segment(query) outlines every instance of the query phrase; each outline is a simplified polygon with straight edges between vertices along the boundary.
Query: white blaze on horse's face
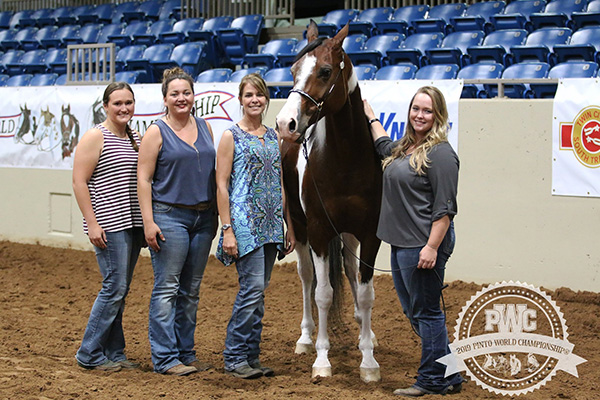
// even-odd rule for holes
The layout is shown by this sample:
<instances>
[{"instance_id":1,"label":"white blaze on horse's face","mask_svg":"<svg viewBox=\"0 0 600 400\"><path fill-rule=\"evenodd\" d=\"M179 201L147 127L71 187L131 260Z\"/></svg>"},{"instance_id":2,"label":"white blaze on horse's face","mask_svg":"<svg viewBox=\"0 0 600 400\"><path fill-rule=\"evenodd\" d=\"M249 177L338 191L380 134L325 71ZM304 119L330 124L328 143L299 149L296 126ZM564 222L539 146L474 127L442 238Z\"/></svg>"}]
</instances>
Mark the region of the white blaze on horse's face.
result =
<instances>
[{"instance_id":1,"label":"white blaze on horse's face","mask_svg":"<svg viewBox=\"0 0 600 400\"><path fill-rule=\"evenodd\" d=\"M296 142L306 130L310 119L312 115L302 114L301 108L303 98L301 94L296 92L290 92L288 99L276 117L276 122L280 135L285 140ZM295 82L294 89L304 90L308 79L313 73L317 60L314 55L306 55L300 60L296 70Z\"/></svg>"}]
</instances>

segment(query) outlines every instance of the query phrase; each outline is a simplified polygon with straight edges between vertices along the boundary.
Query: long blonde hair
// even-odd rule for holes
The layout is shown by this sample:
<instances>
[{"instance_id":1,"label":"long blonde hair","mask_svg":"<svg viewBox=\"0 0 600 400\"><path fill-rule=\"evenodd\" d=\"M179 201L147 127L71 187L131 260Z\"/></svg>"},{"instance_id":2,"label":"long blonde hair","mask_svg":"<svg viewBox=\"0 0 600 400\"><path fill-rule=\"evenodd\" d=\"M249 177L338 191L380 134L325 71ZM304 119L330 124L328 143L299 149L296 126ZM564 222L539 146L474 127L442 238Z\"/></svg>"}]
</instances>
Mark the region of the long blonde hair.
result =
<instances>
[{"instance_id":1,"label":"long blonde hair","mask_svg":"<svg viewBox=\"0 0 600 400\"><path fill-rule=\"evenodd\" d=\"M416 146L410 157L409 164L418 175L423 175L429 166L428 152L437 144L448 141L447 136L449 128L447 107L444 96L440 90L432 86L426 86L419 88L411 100L409 107L406 128L406 132L392 152L392 155L383 160L383 166L384 170L394 159L401 157L405 157L408 150L412 145ZM415 97L421 93L428 95L432 100L432 105L434 118L432 127L421 142L417 142L418 138L410 121L410 114Z\"/></svg>"}]
</instances>

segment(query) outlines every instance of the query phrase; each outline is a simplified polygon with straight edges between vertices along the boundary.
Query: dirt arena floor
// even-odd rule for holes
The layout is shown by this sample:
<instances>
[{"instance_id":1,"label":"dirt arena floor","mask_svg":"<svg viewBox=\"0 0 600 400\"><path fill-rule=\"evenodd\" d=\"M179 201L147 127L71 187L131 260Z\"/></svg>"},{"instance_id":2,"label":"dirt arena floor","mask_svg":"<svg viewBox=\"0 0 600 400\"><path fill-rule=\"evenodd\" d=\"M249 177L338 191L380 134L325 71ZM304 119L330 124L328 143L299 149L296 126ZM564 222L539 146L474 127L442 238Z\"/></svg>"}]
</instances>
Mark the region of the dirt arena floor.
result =
<instances>
[{"instance_id":1,"label":"dirt arena floor","mask_svg":"<svg viewBox=\"0 0 600 400\"><path fill-rule=\"evenodd\" d=\"M298 337L301 317L301 293L294 263L277 264L266 298L266 310L262 361L276 370L276 377L244 381L223 374L222 352L226 326L237 289L237 276L234 268L226 268L212 257L202 283L196 340L199 358L215 365L216 369L183 377L163 376L152 372L147 330L148 308L153 279L150 259L143 257L137 265L125 312L124 321L128 357L143 364L140 370L106 373L85 370L77 366L74 357L81 340L90 309L100 286L100 277L93 252L0 242L0 399L96 399L103 400L126 399L372 399L393 398L392 390L413 384L419 360L419 341L402 314L390 276L375 277L376 300L373 316L373 328L380 342L374 354L381 365L382 382L364 385L359 378L360 353L357 347L358 329L352 318L351 300L347 283L345 327L335 332L330 353L334 376L326 379L310 379L313 355L294 355L294 346ZM575 292L563 288L547 292L564 313L575 354L589 360L578 367L579 379L560 370L546 386L520 397L533 400L557 399L600 400L599 385L600 380L600 294ZM451 333L461 308L481 286L456 280L444 291ZM503 399L468 381L461 392L450 399Z\"/></svg>"}]
</instances>

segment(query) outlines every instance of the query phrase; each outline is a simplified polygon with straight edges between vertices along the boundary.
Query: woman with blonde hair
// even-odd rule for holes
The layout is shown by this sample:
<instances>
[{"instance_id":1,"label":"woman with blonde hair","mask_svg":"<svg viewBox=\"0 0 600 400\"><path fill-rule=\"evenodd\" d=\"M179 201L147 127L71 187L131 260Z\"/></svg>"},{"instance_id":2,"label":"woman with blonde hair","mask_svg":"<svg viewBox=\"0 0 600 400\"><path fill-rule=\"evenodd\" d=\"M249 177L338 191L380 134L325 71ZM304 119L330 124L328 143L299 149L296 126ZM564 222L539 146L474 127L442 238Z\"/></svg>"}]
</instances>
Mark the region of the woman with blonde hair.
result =
<instances>
[{"instance_id":1,"label":"woman with blonde hair","mask_svg":"<svg viewBox=\"0 0 600 400\"><path fill-rule=\"evenodd\" d=\"M216 232L215 181L215 151L211 127L205 120L192 115L194 103L194 83L191 77L180 68L176 67L163 72L162 92L167 114L147 129L141 145L138 167L138 190L146 240L150 249L154 274L154 285L151 297L149 316L149 335L154 371L169 375L185 375L210 368L209 364L198 360L194 348L194 338L200 286L213 239Z\"/></svg>"},{"instance_id":2,"label":"woman with blonde hair","mask_svg":"<svg viewBox=\"0 0 600 400\"><path fill-rule=\"evenodd\" d=\"M456 198L458 181L459 159L446 138L449 129L446 102L440 90L431 86L419 88L410 102L406 132L398 142L393 142L386 133L369 104L365 101L365 113L368 119L376 150L384 158L383 193L377 236L391 245L391 267L394 284L405 314L409 319L415 332L420 336L422 347L421 361L416 382L410 387L395 390L393 394L406 397L418 397L428 394L445 394L458 393L462 387L462 378L459 373L445 377L445 366L435 361L450 352L445 316L439 305L446 264L453 251L455 240L453 219L457 212Z\"/></svg>"}]
</instances>

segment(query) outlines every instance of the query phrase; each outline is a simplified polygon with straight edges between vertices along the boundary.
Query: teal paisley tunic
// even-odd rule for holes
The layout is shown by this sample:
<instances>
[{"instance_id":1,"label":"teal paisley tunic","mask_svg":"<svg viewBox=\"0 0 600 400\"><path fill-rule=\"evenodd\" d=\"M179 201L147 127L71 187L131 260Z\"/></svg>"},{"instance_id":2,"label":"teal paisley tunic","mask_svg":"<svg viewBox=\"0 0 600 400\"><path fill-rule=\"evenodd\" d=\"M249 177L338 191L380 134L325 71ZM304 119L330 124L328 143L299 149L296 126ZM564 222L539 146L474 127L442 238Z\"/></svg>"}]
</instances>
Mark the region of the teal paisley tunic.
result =
<instances>
[{"instance_id":1,"label":"teal paisley tunic","mask_svg":"<svg viewBox=\"0 0 600 400\"><path fill-rule=\"evenodd\" d=\"M281 159L276 132L271 128L267 127L267 131L264 136L264 146L259 138L244 131L236 124L230 128L234 141L234 153L232 169L230 180L229 195L231 219L231 225L237 241L239 258L268 243L282 244L284 240L281 177ZM221 233L216 255L226 266L236 261L222 250L223 234Z\"/></svg>"}]
</instances>

